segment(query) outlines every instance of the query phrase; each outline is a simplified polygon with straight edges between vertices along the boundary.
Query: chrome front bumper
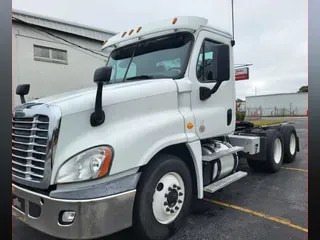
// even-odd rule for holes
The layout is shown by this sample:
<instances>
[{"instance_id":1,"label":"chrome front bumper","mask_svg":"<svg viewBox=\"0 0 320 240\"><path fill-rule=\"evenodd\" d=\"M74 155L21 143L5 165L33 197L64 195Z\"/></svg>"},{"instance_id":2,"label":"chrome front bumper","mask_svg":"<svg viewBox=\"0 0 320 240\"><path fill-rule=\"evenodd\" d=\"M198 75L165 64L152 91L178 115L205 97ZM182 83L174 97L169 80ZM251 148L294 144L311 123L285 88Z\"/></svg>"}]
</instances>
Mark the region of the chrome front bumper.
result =
<instances>
[{"instance_id":1,"label":"chrome front bumper","mask_svg":"<svg viewBox=\"0 0 320 240\"><path fill-rule=\"evenodd\" d=\"M132 225L132 214L135 195L136 191L132 190L109 196L92 199L74 200L54 198L27 190L13 184L12 189L13 197L12 214L28 225L40 231L52 236L65 239L91 239L106 236L129 227ZM59 221L62 211L75 211L75 216L74 221L68 225L62 225Z\"/></svg>"}]
</instances>

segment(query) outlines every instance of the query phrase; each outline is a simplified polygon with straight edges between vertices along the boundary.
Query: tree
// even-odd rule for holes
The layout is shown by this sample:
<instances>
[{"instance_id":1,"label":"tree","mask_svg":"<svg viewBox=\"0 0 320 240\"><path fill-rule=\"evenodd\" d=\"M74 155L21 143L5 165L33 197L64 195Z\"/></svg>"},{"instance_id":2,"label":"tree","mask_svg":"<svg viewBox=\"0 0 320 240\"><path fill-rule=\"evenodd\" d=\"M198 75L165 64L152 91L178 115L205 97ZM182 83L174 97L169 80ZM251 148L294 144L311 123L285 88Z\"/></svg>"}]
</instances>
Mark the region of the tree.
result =
<instances>
[{"instance_id":1,"label":"tree","mask_svg":"<svg viewBox=\"0 0 320 240\"><path fill-rule=\"evenodd\" d=\"M298 92L308 92L308 85L305 85L301 87L300 88Z\"/></svg>"}]
</instances>

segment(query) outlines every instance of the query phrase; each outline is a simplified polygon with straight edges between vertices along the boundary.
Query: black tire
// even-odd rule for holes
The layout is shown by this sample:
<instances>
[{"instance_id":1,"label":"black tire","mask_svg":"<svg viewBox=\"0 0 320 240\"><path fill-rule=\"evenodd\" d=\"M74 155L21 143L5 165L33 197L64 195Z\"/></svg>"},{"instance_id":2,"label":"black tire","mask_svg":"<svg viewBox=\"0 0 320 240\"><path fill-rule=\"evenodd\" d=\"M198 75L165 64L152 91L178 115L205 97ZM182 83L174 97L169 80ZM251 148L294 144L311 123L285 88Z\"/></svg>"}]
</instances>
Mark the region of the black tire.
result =
<instances>
[{"instance_id":1,"label":"black tire","mask_svg":"<svg viewBox=\"0 0 320 240\"><path fill-rule=\"evenodd\" d=\"M264 169L263 168L264 162L257 160L253 160L248 158L247 161L248 166L254 170L256 171L260 171Z\"/></svg>"},{"instance_id":2,"label":"black tire","mask_svg":"<svg viewBox=\"0 0 320 240\"><path fill-rule=\"evenodd\" d=\"M261 161L248 158L247 159L247 163L249 167L256 171L262 171L264 168L264 162ZM255 128L250 131L252 133L262 133L266 131L260 128Z\"/></svg>"},{"instance_id":3,"label":"black tire","mask_svg":"<svg viewBox=\"0 0 320 240\"><path fill-rule=\"evenodd\" d=\"M175 233L183 224L189 212L192 199L192 181L190 172L187 165L179 158L175 156L164 154L162 154L155 157L151 163L144 170L138 184L134 207L133 218L133 229L140 239L157 240L167 239ZM185 198L180 212L174 221L168 224L162 224L158 222L153 213L152 205L153 201L153 196L156 186L162 177L169 172L173 172L178 173L184 182L185 190Z\"/></svg>"},{"instance_id":4,"label":"black tire","mask_svg":"<svg viewBox=\"0 0 320 240\"><path fill-rule=\"evenodd\" d=\"M266 131L261 128L255 128L253 129L249 132L254 133L262 133Z\"/></svg>"},{"instance_id":5,"label":"black tire","mask_svg":"<svg viewBox=\"0 0 320 240\"><path fill-rule=\"evenodd\" d=\"M284 157L283 161L286 163L291 163L295 161L297 150L297 142L298 140L295 128L293 126L289 125L283 125L285 126L281 127L280 131L282 135L284 143ZM290 141L292 134L294 137L296 142L295 148L293 153L291 153L290 148L291 146Z\"/></svg>"},{"instance_id":6,"label":"black tire","mask_svg":"<svg viewBox=\"0 0 320 240\"><path fill-rule=\"evenodd\" d=\"M267 146L266 161L261 161L255 160L248 158L247 160L249 167L253 168L254 170L267 172L270 173L274 173L279 171L280 170L283 163L284 151L283 152L284 147L282 135L279 130L270 128L265 131L267 135ZM274 146L276 139L280 139L282 149L281 154L280 160L278 163L275 161L274 154Z\"/></svg>"}]
</instances>

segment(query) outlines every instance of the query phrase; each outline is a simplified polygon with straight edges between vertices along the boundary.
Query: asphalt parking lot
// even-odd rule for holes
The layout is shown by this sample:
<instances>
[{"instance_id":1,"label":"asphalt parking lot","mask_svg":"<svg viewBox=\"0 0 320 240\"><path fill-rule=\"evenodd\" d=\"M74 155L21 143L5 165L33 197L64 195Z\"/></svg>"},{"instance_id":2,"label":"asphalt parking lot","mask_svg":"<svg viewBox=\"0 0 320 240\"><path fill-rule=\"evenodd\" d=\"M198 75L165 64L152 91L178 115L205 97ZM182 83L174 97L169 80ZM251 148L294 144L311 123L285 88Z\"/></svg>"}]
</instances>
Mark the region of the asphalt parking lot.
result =
<instances>
[{"instance_id":1,"label":"asphalt parking lot","mask_svg":"<svg viewBox=\"0 0 320 240\"><path fill-rule=\"evenodd\" d=\"M205 200L195 200L193 204L192 211L184 228L174 235L170 240L202 239L217 239L246 240L257 239L262 240L307 239L307 170L307 118L296 118L295 125L300 141L300 151L297 155L295 163L289 164L285 164L280 172L273 174L266 174L253 172L247 165L245 160L240 161L240 170L248 172L248 176L240 180L225 188L221 192L217 192L211 195L207 195ZM28 227L18 220L14 218L13 225L13 239L18 240L50 240L55 239ZM128 229L113 235L102 239L104 240L123 240L132 238L132 230Z\"/></svg>"}]
</instances>

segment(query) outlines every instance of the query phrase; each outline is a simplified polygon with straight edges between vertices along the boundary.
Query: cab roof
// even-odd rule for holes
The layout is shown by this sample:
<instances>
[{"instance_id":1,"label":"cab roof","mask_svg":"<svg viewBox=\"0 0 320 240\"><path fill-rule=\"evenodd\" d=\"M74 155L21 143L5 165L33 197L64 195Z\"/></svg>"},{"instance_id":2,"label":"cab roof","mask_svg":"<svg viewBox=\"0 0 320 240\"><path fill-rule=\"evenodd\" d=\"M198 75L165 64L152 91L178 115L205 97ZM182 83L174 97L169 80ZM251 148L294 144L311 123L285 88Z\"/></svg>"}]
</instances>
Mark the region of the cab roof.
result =
<instances>
[{"instance_id":1,"label":"cab roof","mask_svg":"<svg viewBox=\"0 0 320 240\"><path fill-rule=\"evenodd\" d=\"M208 25L208 19L200 17L190 16L181 16L179 17L171 18L153 22L133 28L127 31L121 32L116 35L105 41L102 47L102 50L106 48L114 46L120 43L126 42L138 38L152 34L166 31L180 29L178 30L197 31L201 27L213 29L221 34L231 37L231 34Z\"/></svg>"}]
</instances>

